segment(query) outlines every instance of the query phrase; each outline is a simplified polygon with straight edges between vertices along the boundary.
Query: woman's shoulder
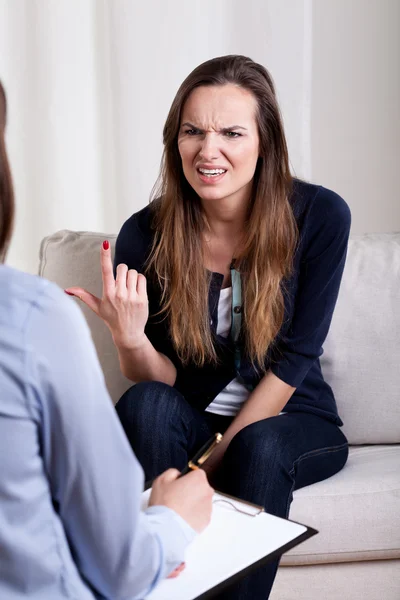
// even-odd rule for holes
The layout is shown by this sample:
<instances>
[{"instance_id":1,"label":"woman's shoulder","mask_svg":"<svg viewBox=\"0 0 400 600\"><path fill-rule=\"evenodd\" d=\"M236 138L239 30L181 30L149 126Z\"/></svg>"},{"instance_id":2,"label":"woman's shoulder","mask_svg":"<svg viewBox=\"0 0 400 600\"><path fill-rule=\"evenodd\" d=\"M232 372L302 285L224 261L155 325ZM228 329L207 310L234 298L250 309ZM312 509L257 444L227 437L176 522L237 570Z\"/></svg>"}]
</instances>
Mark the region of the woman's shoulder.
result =
<instances>
[{"instance_id":1,"label":"woman's shoulder","mask_svg":"<svg viewBox=\"0 0 400 600\"><path fill-rule=\"evenodd\" d=\"M1 297L0 299L3 300L12 293L19 297L24 297L24 289L26 292L25 297L32 294L46 286L47 284L46 280L38 276L21 271L8 265L2 264L0 267L0 284L2 291Z\"/></svg>"},{"instance_id":2,"label":"woman's shoulder","mask_svg":"<svg viewBox=\"0 0 400 600\"><path fill-rule=\"evenodd\" d=\"M0 266L0 287L2 291L0 302L1 309L0 313L11 325L14 316L18 317L14 320L21 325L25 322L24 316L37 304L40 297L46 292L50 282L36 275L26 273L6 265Z\"/></svg>"},{"instance_id":3,"label":"woman's shoulder","mask_svg":"<svg viewBox=\"0 0 400 600\"><path fill-rule=\"evenodd\" d=\"M291 199L294 213L297 221L300 238L300 249L303 259L311 260L333 245L344 248L347 244L351 226L351 212L346 202L339 194L325 187L299 180L295 180Z\"/></svg>"},{"instance_id":4,"label":"woman's shoulder","mask_svg":"<svg viewBox=\"0 0 400 600\"><path fill-rule=\"evenodd\" d=\"M39 276L26 273L3 264L0 268L0 287L2 291L0 299L0 311L1 319L7 327L22 332L27 330L32 319L37 315L57 312L60 318L67 318L76 311L81 312L57 285ZM75 320L73 314L71 319Z\"/></svg>"},{"instance_id":5,"label":"woman's shoulder","mask_svg":"<svg viewBox=\"0 0 400 600\"><path fill-rule=\"evenodd\" d=\"M140 271L142 271L143 266L148 256L152 245L154 234L154 230L152 225L154 213L154 203L151 203L127 219L121 228L116 241L115 260L115 264L125 263L130 268L135 268Z\"/></svg>"},{"instance_id":6,"label":"woman's shoulder","mask_svg":"<svg viewBox=\"0 0 400 600\"><path fill-rule=\"evenodd\" d=\"M300 228L305 220L311 219L317 222L322 222L328 219L332 223L341 224L345 227L350 227L351 219L351 214L349 206L343 198L336 192L323 186L298 179L294 179L291 200L292 207Z\"/></svg>"},{"instance_id":7,"label":"woman's shoulder","mask_svg":"<svg viewBox=\"0 0 400 600\"><path fill-rule=\"evenodd\" d=\"M133 214L125 221L119 233L119 238L122 234L128 236L140 234L143 239L150 239L153 234L152 222L154 213L154 208L152 203Z\"/></svg>"}]
</instances>

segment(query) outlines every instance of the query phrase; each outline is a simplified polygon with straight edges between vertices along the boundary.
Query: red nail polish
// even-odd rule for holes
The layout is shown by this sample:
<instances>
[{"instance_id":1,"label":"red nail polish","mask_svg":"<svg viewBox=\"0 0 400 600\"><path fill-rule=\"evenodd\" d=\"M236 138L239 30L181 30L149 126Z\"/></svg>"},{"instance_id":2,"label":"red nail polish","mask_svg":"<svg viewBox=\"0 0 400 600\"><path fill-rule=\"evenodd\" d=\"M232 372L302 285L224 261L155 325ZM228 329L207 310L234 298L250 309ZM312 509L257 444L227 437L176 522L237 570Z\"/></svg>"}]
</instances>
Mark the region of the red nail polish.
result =
<instances>
[{"instance_id":1,"label":"red nail polish","mask_svg":"<svg viewBox=\"0 0 400 600\"><path fill-rule=\"evenodd\" d=\"M109 244L108 240L104 240L106 241L103 241L103 248L104 250L108 250L109 248Z\"/></svg>"},{"instance_id":2,"label":"red nail polish","mask_svg":"<svg viewBox=\"0 0 400 600\"><path fill-rule=\"evenodd\" d=\"M69 296L74 296L74 294L65 290L64 290L66 294L71 295Z\"/></svg>"}]
</instances>

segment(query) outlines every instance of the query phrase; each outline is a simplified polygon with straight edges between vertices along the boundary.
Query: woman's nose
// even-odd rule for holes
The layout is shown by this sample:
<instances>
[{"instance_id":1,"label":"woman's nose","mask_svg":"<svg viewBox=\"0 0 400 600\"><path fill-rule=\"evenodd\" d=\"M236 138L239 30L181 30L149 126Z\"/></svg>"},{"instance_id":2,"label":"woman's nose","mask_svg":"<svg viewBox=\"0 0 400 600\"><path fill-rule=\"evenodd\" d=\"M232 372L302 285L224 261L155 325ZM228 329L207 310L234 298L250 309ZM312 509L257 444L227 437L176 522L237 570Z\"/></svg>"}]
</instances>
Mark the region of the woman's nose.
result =
<instances>
[{"instance_id":1,"label":"woman's nose","mask_svg":"<svg viewBox=\"0 0 400 600\"><path fill-rule=\"evenodd\" d=\"M206 133L203 138L201 142L201 146L199 154L202 159L206 161L210 161L218 157L220 153L218 143L218 137L216 133L212 132L213 133Z\"/></svg>"}]
</instances>

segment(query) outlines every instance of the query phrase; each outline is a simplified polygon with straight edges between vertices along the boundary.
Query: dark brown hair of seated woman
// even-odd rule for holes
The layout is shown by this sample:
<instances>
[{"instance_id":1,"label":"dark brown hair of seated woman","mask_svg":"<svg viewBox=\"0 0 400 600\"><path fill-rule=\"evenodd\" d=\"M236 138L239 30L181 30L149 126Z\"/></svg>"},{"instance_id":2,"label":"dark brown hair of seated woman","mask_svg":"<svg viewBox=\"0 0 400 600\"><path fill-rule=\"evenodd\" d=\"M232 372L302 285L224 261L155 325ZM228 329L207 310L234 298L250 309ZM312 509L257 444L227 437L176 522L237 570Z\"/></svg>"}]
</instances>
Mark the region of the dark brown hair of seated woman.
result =
<instances>
[{"instance_id":1,"label":"dark brown hair of seated woman","mask_svg":"<svg viewBox=\"0 0 400 600\"><path fill-rule=\"evenodd\" d=\"M11 174L5 144L5 137L6 115L7 111L6 104L6 98L4 89L0 81L0 263L4 260L7 249L10 239L13 225L14 215L14 198Z\"/></svg>"},{"instance_id":2,"label":"dark brown hair of seated woman","mask_svg":"<svg viewBox=\"0 0 400 600\"><path fill-rule=\"evenodd\" d=\"M155 276L163 291L160 315L168 321L169 333L182 365L193 363L200 367L218 362L212 330L209 325L208 296L210 283L209 274L204 268L204 253L203 232L208 230L201 199L186 178L179 149L179 137L182 133L182 119L187 101L197 88L233 86L251 95L257 107L255 112L259 141L259 155L252 181L250 200L242 237L235 250L235 269L239 271L243 282L242 291L243 319L246 325L243 329L243 343L252 362L261 372L265 372L265 352L272 345L282 326L285 314L284 283L292 272L293 260L298 238L298 229L291 202L293 184L283 123L272 77L265 67L242 55L227 55L209 60L196 67L182 83L172 103L163 131L164 152L159 180L153 190L154 226L156 233L145 273L148 278Z\"/></svg>"}]
</instances>

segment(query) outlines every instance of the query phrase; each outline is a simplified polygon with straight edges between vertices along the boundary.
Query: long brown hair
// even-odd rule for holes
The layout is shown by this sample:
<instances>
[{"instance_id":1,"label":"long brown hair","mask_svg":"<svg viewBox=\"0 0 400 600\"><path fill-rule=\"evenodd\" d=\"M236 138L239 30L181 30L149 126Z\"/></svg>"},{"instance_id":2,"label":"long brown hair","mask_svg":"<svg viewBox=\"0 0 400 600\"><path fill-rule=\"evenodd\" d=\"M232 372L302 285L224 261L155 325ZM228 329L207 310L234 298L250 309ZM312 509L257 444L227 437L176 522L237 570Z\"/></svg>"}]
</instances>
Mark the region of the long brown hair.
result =
<instances>
[{"instance_id":1,"label":"long brown hair","mask_svg":"<svg viewBox=\"0 0 400 600\"><path fill-rule=\"evenodd\" d=\"M234 267L241 272L244 324L243 334L247 353L254 365L264 371L265 354L281 328L284 316L283 280L290 274L297 237L297 226L289 201L292 186L287 147L280 113L271 76L263 66L244 56L232 55L212 59L198 66L182 83L171 106L163 131L164 151L159 179L153 191L153 200L158 199L155 208L155 237L146 273L155 273L162 290L162 313L168 318L171 338L181 360L185 364L191 361L200 366L217 360L213 336L210 329L208 305L208 292L211 276L204 267L202 237L205 225L201 201L184 176L177 142L183 107L191 92L199 86L220 86L232 83L252 93L258 104L256 116L260 142L258 163L255 172L244 243Z\"/></svg>"},{"instance_id":2,"label":"long brown hair","mask_svg":"<svg viewBox=\"0 0 400 600\"><path fill-rule=\"evenodd\" d=\"M0 263L4 260L8 245L11 236L14 214L14 199L12 181L5 145L5 139L4 139L6 120L6 98L4 89L0 81Z\"/></svg>"}]
</instances>

